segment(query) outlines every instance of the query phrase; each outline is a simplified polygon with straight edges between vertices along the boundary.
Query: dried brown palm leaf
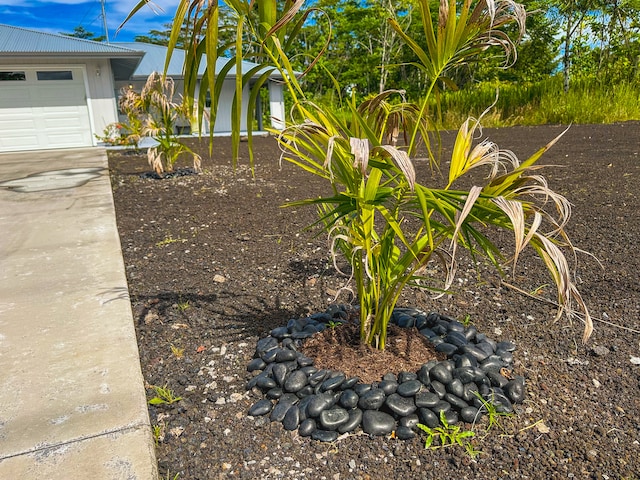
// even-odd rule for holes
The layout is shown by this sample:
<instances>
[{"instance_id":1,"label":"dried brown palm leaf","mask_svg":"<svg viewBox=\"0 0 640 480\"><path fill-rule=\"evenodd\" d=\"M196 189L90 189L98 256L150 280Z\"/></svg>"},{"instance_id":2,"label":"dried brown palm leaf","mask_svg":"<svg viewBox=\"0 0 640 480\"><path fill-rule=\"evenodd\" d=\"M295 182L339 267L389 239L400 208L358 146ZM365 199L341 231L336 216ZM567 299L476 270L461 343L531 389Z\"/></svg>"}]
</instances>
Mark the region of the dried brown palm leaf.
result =
<instances>
[{"instance_id":1,"label":"dried brown palm leaf","mask_svg":"<svg viewBox=\"0 0 640 480\"><path fill-rule=\"evenodd\" d=\"M557 245L544 235L537 233L534 236L534 245L540 256L543 260L554 279L558 292L558 302L561 306L558 312L557 319L565 312L571 316L573 310L573 302L576 302L584 317L585 328L583 334L583 342L587 342L593 331L593 324L587 307L583 299L572 280L570 270L566 258Z\"/></svg>"}]
</instances>

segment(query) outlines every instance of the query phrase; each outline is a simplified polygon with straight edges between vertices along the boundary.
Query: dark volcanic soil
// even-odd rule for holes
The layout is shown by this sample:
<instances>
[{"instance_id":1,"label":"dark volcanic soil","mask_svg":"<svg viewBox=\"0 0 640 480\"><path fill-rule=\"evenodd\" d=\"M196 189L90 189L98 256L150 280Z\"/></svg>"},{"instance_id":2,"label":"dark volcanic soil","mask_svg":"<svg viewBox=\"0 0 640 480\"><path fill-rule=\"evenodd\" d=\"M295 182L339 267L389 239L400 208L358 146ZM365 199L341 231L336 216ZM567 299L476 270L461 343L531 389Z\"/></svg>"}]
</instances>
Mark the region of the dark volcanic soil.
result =
<instances>
[{"instance_id":1,"label":"dark volcanic soil","mask_svg":"<svg viewBox=\"0 0 640 480\"><path fill-rule=\"evenodd\" d=\"M261 396L245 390L247 362L252 358L257 338L294 317L325 310L345 280L333 270L324 236L303 229L316 218L313 210L279 208L285 201L323 194L326 186L288 164L279 169L277 146L273 138L255 138L256 178L251 177L245 148L240 165L232 170L229 139L215 140L212 159L202 144L204 174L156 180L139 176L149 170L144 156L111 151L109 157L116 210L148 397L155 396L150 385L167 385L183 399L170 406L150 406L151 420L161 434L156 453L163 478L198 479L236 478L257 479L461 479L640 478L640 295L638 237L640 224L640 122L611 125L575 125L545 156L542 163L558 166L546 171L552 187L566 195L575 207L568 230L576 246L593 253L602 263L580 254L576 273L580 289L595 319L595 334L586 346L581 345L582 323L563 318L554 324L554 306L512 290L491 273L479 281L474 270L462 260L455 294L436 300L409 290L400 303L469 320L482 332L496 339L517 342L515 373L526 376L527 398L514 415L487 432L477 425L474 446L483 453L472 460L461 447L425 451L423 441L351 435L331 445L302 438L263 418L248 417L246 411ZM482 134L525 159L563 130L560 125L487 130ZM515 277L504 281L554 300L550 279L537 259L525 255ZM444 135L444 155L455 137L449 132ZM427 162L416 162L424 180Z\"/></svg>"}]
</instances>

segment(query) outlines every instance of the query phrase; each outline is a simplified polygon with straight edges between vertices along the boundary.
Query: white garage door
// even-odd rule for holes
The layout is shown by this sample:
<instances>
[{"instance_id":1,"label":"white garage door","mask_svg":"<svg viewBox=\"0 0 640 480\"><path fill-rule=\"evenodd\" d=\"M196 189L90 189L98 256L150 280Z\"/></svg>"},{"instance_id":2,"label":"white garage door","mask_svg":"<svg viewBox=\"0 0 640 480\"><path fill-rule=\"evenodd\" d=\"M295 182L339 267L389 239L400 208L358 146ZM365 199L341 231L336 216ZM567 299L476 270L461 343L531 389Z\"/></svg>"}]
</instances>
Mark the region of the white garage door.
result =
<instances>
[{"instance_id":1,"label":"white garage door","mask_svg":"<svg viewBox=\"0 0 640 480\"><path fill-rule=\"evenodd\" d=\"M82 68L75 67L37 68L18 68L10 70L0 65L0 151L11 151L88 146L92 146L92 137Z\"/></svg>"}]
</instances>

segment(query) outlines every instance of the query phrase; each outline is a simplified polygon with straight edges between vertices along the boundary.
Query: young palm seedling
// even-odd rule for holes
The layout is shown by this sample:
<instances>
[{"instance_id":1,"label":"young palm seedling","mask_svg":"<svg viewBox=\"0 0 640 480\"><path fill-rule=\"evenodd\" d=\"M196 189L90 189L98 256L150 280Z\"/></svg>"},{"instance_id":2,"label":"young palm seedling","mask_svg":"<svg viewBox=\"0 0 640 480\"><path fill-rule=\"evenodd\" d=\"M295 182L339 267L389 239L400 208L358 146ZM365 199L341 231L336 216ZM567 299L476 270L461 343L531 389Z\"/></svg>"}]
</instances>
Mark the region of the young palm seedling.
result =
<instances>
[{"instance_id":1,"label":"young palm seedling","mask_svg":"<svg viewBox=\"0 0 640 480\"><path fill-rule=\"evenodd\" d=\"M508 31L524 35L526 15L523 5L513 0L485 0L474 2L415 0L422 27L416 35L404 28L393 14L387 22L415 59L405 66L418 69L425 82L417 98L408 98L404 90L386 90L370 98L342 97L345 88L333 77L340 106L334 108L316 103L306 91L289 55L305 23L318 9L304 9L304 1L250 0L208 2L181 0L178 4L168 47L168 57L178 44L184 19L192 25L185 51L184 100L189 115L204 119L207 92L211 95L210 121L213 125L226 75L234 68L236 91L233 101L232 141L234 162L239 156L242 111L256 112L260 89L274 72L282 76L291 107L278 134L283 159L326 181L326 195L289 202L287 206L316 206L320 216L316 224L328 234L332 258L342 255L351 268L348 274L360 306L360 341L383 350L386 344L388 323L405 287L418 287L441 292L448 291L454 280L459 249L466 249L475 261L484 257L502 274L506 263L515 267L525 247L531 247L546 266L558 290L559 314L581 312L585 323L584 342L591 336L592 324L587 308L574 282L572 272L563 250L576 253L565 230L571 209L568 200L550 189L536 163L559 137L522 161L488 140L477 142L480 121L470 118L460 126L449 160L436 159L430 140L437 131L437 102L443 87L454 88L457 68L485 59L489 49L502 53L505 68L515 62L515 43ZM236 38L220 47L218 32L221 3L232 9L237 19ZM425 154L439 179L418 176L412 161ZM494 230L511 232L515 249L507 256L493 238ZM145 90L170 98L174 88L157 77ZM168 166L173 163L172 143L158 135ZM487 178L468 187L469 171L488 170ZM218 74L215 65L227 47L235 51L235 58L228 59ZM432 277L430 267L434 262L443 264L444 282ZM157 149L158 155L149 161L160 170L162 149ZM252 166L251 127L247 125L249 157ZM148 0L140 0L127 19L147 4ZM256 66L242 72L244 60L256 62ZM202 63L207 67L201 84L197 81ZM248 101L243 107L243 90L250 89Z\"/></svg>"}]
</instances>

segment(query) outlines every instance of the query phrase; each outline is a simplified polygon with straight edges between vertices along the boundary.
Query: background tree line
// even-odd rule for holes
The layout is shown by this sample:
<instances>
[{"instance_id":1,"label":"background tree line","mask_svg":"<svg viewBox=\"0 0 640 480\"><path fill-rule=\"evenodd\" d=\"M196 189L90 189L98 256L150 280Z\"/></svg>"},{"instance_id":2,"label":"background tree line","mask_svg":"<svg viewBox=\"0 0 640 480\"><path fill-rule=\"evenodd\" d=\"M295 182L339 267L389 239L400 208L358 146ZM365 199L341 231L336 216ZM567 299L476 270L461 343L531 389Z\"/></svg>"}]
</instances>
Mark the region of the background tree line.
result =
<instances>
[{"instance_id":1,"label":"background tree line","mask_svg":"<svg viewBox=\"0 0 640 480\"><path fill-rule=\"evenodd\" d=\"M490 124L615 121L640 118L640 0L520 0L528 13L527 32L519 42L516 56L504 58L498 49L485 51L481 62L458 65L450 82L439 85L441 105L440 120L445 123L459 123L459 116L469 112L478 115L499 96L493 119L488 118ZM392 16L412 38L420 39L423 26L416 0L309 0L307 5L314 9L306 19L294 48L294 68L306 74L303 81L307 91L315 92L316 101L337 105L339 95L355 95L365 98L389 88L405 90L408 99L416 98L428 82L420 70L408 67L417 60L387 20ZM232 12L220 6L220 45L232 57L236 23ZM172 24L167 24L163 28L135 37L136 41L167 45ZM77 30L72 35L90 39L91 33ZM437 15L439 0L431 0L433 16ZM606 104L615 115L601 109ZM342 91L336 93L335 84L342 85ZM506 31L512 38L518 32Z\"/></svg>"}]
</instances>

